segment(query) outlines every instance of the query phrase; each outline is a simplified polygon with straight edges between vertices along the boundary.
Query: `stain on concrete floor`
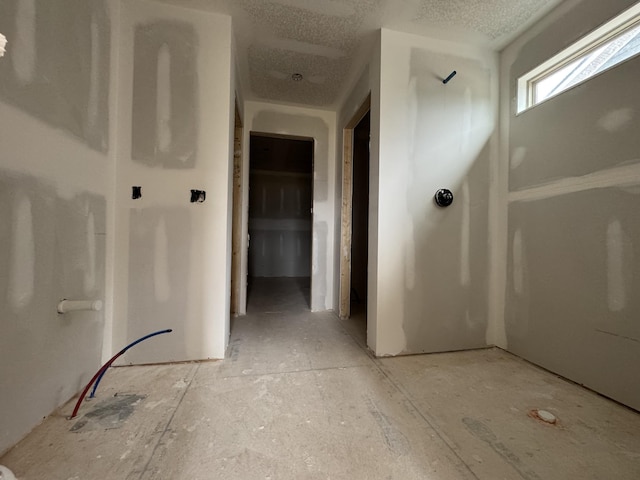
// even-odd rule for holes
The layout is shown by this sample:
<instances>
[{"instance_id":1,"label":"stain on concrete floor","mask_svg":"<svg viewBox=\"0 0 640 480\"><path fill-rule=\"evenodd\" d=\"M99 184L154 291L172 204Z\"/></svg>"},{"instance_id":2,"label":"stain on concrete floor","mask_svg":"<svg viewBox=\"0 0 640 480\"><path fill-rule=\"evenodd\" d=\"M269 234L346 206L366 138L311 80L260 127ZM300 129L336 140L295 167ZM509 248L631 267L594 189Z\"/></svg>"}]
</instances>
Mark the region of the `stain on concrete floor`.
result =
<instances>
[{"instance_id":1,"label":"stain on concrete floor","mask_svg":"<svg viewBox=\"0 0 640 480\"><path fill-rule=\"evenodd\" d=\"M121 428L124 424L134 412L136 407L147 397L145 395L129 394L117 394L112 397L99 402L94 408L79 419L70 429L71 432L76 432L96 430L105 430Z\"/></svg>"}]
</instances>

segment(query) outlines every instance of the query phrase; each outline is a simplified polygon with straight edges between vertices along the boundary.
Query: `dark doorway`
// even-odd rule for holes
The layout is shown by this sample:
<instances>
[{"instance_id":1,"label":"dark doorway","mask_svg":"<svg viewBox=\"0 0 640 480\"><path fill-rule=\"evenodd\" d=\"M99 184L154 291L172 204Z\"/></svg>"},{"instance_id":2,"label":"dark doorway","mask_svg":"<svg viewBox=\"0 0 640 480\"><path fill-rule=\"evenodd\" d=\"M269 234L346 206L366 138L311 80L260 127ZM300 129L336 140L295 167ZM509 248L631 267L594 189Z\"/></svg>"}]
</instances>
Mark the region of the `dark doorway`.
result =
<instances>
[{"instance_id":1,"label":"dark doorway","mask_svg":"<svg viewBox=\"0 0 640 480\"><path fill-rule=\"evenodd\" d=\"M368 250L369 186L369 154L370 132L370 115L368 112L353 129L353 158L352 223L351 258L351 283L350 288L351 316L366 316L367 294Z\"/></svg>"},{"instance_id":2,"label":"dark doorway","mask_svg":"<svg viewBox=\"0 0 640 480\"><path fill-rule=\"evenodd\" d=\"M258 311L273 308L282 298L287 298L285 308L290 307L299 299L306 309L310 309L310 288L312 235L313 139L282 137L251 132L250 140L249 205L249 238L247 310Z\"/></svg>"}]
</instances>

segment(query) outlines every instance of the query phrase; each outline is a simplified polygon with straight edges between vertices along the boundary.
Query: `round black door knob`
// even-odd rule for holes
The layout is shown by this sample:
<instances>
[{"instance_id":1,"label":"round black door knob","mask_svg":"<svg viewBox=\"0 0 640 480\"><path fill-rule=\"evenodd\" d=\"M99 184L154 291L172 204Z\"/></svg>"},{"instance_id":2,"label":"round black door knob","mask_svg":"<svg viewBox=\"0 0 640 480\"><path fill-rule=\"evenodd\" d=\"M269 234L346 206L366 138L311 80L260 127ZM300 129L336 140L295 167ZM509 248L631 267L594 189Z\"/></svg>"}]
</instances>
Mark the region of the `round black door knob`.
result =
<instances>
[{"instance_id":1,"label":"round black door knob","mask_svg":"<svg viewBox=\"0 0 640 480\"><path fill-rule=\"evenodd\" d=\"M446 189L441 189L436 192L434 197L437 205L441 207L447 207L453 203L453 194L450 190Z\"/></svg>"}]
</instances>

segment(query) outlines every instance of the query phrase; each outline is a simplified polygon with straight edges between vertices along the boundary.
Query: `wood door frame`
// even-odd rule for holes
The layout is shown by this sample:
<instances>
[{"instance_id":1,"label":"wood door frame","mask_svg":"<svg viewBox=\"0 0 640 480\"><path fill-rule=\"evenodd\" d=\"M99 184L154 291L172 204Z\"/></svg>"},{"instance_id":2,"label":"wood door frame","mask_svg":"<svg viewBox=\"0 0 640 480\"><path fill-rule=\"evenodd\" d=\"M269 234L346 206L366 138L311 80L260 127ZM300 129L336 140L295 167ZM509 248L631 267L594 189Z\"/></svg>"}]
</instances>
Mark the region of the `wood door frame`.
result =
<instances>
[{"instance_id":1,"label":"wood door frame","mask_svg":"<svg viewBox=\"0 0 640 480\"><path fill-rule=\"evenodd\" d=\"M241 304L242 283L244 279L243 272L241 271L242 251L242 217L243 195L243 156L242 152L243 138L243 126L236 98L235 112L233 165L232 222L232 247L231 270L231 296L230 305L231 315L236 316L241 314L245 309Z\"/></svg>"},{"instance_id":2,"label":"wood door frame","mask_svg":"<svg viewBox=\"0 0 640 480\"><path fill-rule=\"evenodd\" d=\"M340 249L340 260L339 317L344 320L350 317L351 267L352 225L353 193L353 175L354 131L356 127L370 110L371 102L371 95L369 94L366 99L343 129L342 176L341 234Z\"/></svg>"}]
</instances>

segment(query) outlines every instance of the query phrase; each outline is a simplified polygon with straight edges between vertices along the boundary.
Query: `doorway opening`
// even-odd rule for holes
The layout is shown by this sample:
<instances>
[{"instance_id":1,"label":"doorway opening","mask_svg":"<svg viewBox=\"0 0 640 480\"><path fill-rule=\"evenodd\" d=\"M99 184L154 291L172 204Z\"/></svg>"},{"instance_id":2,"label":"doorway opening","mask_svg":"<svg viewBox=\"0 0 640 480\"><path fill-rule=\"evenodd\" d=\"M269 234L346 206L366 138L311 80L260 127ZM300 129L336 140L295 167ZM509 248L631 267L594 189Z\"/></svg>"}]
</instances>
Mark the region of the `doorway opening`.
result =
<instances>
[{"instance_id":1,"label":"doorway opening","mask_svg":"<svg viewBox=\"0 0 640 480\"><path fill-rule=\"evenodd\" d=\"M339 309L340 319L351 319L357 334L366 345L368 289L368 269L369 259L368 250L369 194L370 98L369 96L349 122L343 132L344 155L343 160L343 193L341 219L340 296Z\"/></svg>"},{"instance_id":2,"label":"doorway opening","mask_svg":"<svg viewBox=\"0 0 640 480\"><path fill-rule=\"evenodd\" d=\"M366 114L354 129L353 133L352 198L351 272L350 291L350 313L352 317L357 316L366 318L367 298L368 246L369 190L369 153L370 131L370 113Z\"/></svg>"},{"instance_id":3,"label":"doorway opening","mask_svg":"<svg viewBox=\"0 0 640 480\"><path fill-rule=\"evenodd\" d=\"M248 265L247 312L286 311L301 309L310 310L312 245L313 159L314 144L313 139L251 132L249 156L249 207L248 222L249 240Z\"/></svg>"}]
</instances>

